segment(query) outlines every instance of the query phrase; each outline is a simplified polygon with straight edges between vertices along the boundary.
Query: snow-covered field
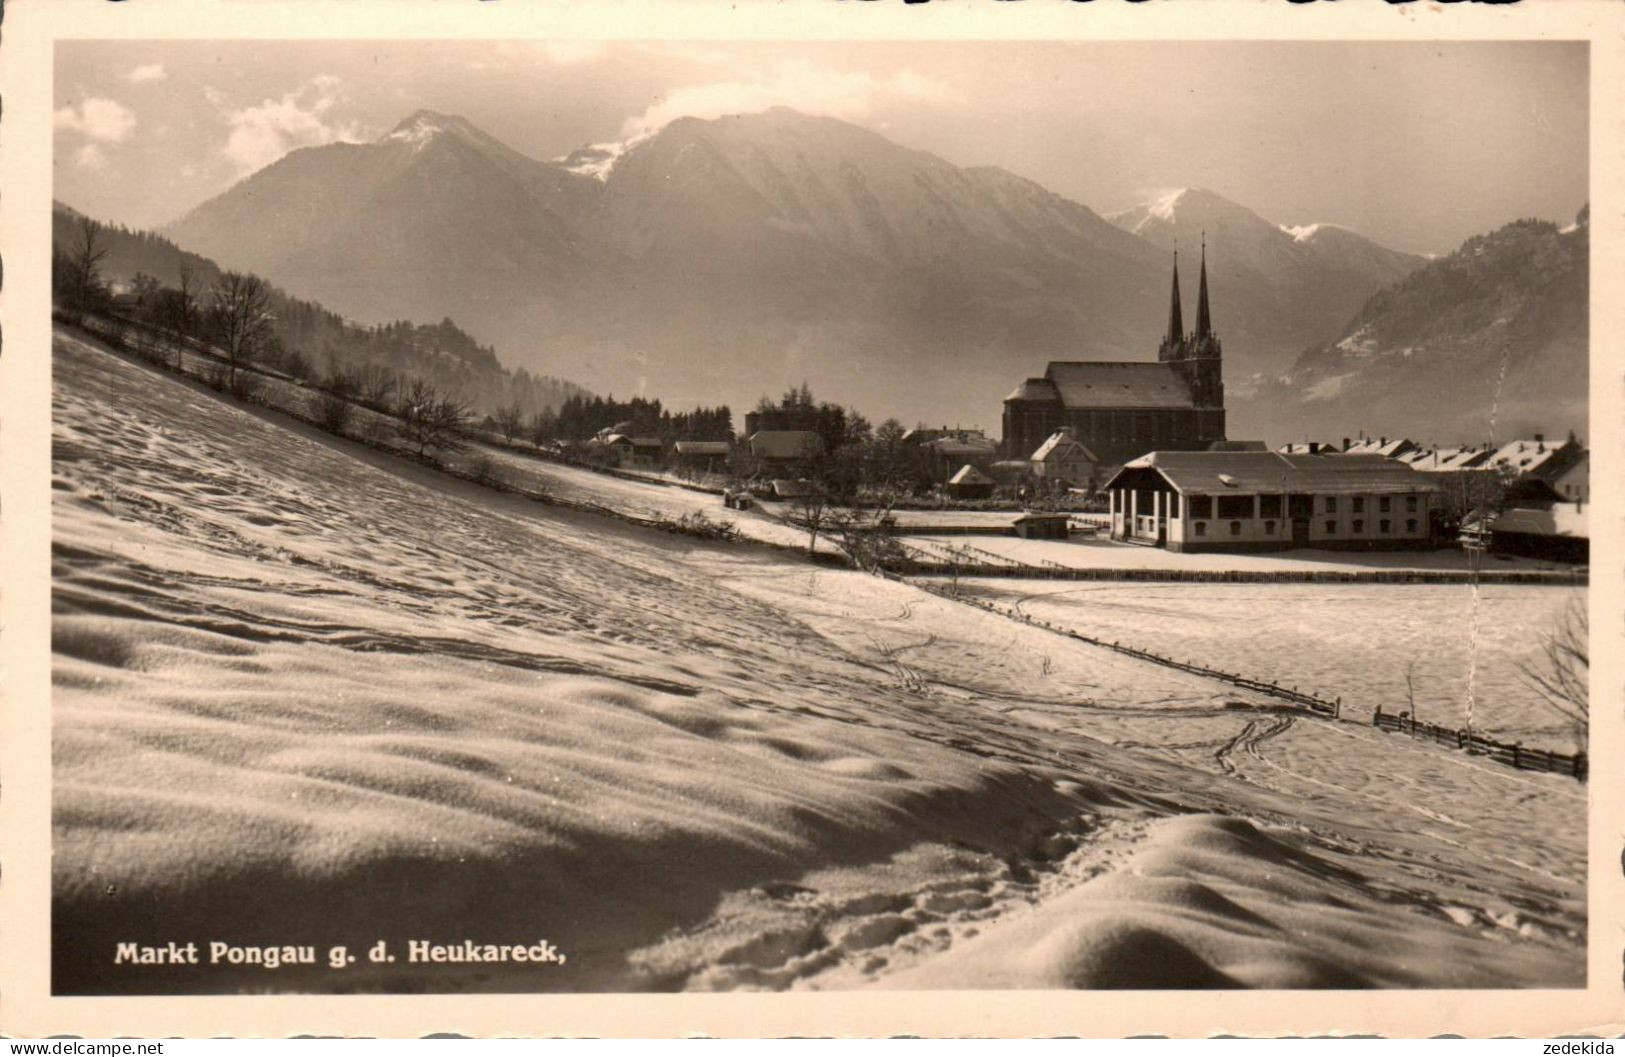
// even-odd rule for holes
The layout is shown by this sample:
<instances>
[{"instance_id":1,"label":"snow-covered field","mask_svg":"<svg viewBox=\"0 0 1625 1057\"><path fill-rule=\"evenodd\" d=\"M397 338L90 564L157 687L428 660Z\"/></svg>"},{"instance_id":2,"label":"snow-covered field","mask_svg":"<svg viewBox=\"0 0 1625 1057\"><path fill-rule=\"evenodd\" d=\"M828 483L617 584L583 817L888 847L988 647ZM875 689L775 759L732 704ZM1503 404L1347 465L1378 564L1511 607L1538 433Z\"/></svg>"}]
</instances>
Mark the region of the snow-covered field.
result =
<instances>
[{"instance_id":1,"label":"snow-covered field","mask_svg":"<svg viewBox=\"0 0 1625 1057\"><path fill-rule=\"evenodd\" d=\"M949 547L967 544L1000 556L1033 565L1048 561L1071 568L1280 571L1441 570L1468 573L1468 559L1460 549L1377 552L1333 551L1307 548L1273 553L1177 553L1161 548L1119 543L1103 536L1092 540L1077 538L1067 541L1035 540L993 536L921 536L922 540ZM1485 563L1488 569L1514 571L1551 570L1570 572L1574 566L1513 556L1493 556Z\"/></svg>"},{"instance_id":2,"label":"snow-covered field","mask_svg":"<svg viewBox=\"0 0 1625 1057\"><path fill-rule=\"evenodd\" d=\"M58 992L657 989L731 987L1578 986L1583 980L1585 789L1568 779L1510 771L1370 729L1286 713L1215 683L1121 657L888 581L809 565L766 549L699 542L485 491L167 378L65 334L54 356L55 985ZM170 942L308 946L316 965L120 966L114 944ZM408 963L410 941L555 945L565 963ZM358 963L330 970L326 952L344 943ZM399 961L373 964L362 953L382 939Z\"/></svg>"},{"instance_id":3,"label":"snow-covered field","mask_svg":"<svg viewBox=\"0 0 1625 1057\"><path fill-rule=\"evenodd\" d=\"M960 581L962 590L1095 637L1145 648L1201 665L1299 688L1325 698L1340 697L1352 718L1368 719L1377 706L1391 713L1414 710L1421 720L1449 727L1470 726L1500 739L1572 752L1573 733L1539 697L1520 668L1542 668L1542 636L1553 631L1567 603L1586 589L1543 585L1467 585L1135 583L1087 583L986 579Z\"/></svg>"}]
</instances>

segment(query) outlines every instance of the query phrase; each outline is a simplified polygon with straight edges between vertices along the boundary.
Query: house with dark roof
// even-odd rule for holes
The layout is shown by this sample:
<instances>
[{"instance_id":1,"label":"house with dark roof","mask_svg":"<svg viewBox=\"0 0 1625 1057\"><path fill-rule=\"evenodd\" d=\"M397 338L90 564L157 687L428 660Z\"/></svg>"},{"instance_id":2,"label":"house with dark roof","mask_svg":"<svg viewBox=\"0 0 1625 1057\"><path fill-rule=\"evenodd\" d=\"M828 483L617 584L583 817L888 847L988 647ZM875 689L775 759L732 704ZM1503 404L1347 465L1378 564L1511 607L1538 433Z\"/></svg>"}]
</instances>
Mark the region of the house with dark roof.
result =
<instances>
[{"instance_id":1,"label":"house with dark roof","mask_svg":"<svg viewBox=\"0 0 1625 1057\"><path fill-rule=\"evenodd\" d=\"M762 474L767 477L790 478L801 476L808 462L824 454L824 444L819 434L810 430L760 430L750 435L748 442L751 454L759 460Z\"/></svg>"},{"instance_id":2,"label":"house with dark roof","mask_svg":"<svg viewBox=\"0 0 1625 1057\"><path fill-rule=\"evenodd\" d=\"M722 468L728 460L732 446L728 441L679 440L674 443L673 452L674 460L679 467L697 472L711 472Z\"/></svg>"},{"instance_id":3,"label":"house with dark roof","mask_svg":"<svg viewBox=\"0 0 1625 1057\"><path fill-rule=\"evenodd\" d=\"M1274 550L1302 547L1337 549L1419 549L1429 544L1429 502L1438 485L1401 462L1378 455L1289 455L1276 452L1158 452L1130 461L1107 483L1114 539L1167 547L1171 551Z\"/></svg>"},{"instance_id":4,"label":"house with dark roof","mask_svg":"<svg viewBox=\"0 0 1625 1057\"><path fill-rule=\"evenodd\" d=\"M1221 344L1211 323L1204 245L1196 324L1193 331L1184 330L1176 255L1168 325L1155 362L1053 361L1041 377L1028 378L1016 387L1004 400L1003 445L1006 456L1016 457L1035 450L1046 439L1065 427L1105 465L1116 466L1151 451L1202 450L1226 437Z\"/></svg>"}]
</instances>

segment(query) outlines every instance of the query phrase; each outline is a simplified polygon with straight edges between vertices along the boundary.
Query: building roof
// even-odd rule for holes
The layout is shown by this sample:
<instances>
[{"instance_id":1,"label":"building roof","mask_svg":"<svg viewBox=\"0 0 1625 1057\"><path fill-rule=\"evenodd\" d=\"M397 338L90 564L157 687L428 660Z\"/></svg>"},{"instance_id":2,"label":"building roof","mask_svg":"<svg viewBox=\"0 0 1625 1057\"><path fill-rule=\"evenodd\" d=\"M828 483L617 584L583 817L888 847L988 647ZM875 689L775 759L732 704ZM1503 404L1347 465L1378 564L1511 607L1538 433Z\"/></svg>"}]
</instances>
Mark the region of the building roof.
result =
<instances>
[{"instance_id":1,"label":"building roof","mask_svg":"<svg viewBox=\"0 0 1625 1057\"><path fill-rule=\"evenodd\" d=\"M823 452L823 440L816 432L801 430L765 430L754 433L749 439L751 453L759 457L781 459L806 458Z\"/></svg>"},{"instance_id":2,"label":"building roof","mask_svg":"<svg viewBox=\"0 0 1625 1057\"><path fill-rule=\"evenodd\" d=\"M1031 456L1031 461L1038 462L1058 461L1062 459L1084 458L1093 463L1098 461L1095 455L1085 446L1066 431L1059 431L1050 436Z\"/></svg>"},{"instance_id":3,"label":"building roof","mask_svg":"<svg viewBox=\"0 0 1625 1057\"><path fill-rule=\"evenodd\" d=\"M674 443L674 449L678 454L721 455L728 455L732 449L728 441L713 441L679 440Z\"/></svg>"},{"instance_id":4,"label":"building roof","mask_svg":"<svg viewBox=\"0 0 1625 1057\"><path fill-rule=\"evenodd\" d=\"M971 442L987 440L984 431L976 428L954 427L925 427L921 426L906 430L899 439L906 444L923 444L946 439Z\"/></svg>"},{"instance_id":5,"label":"building roof","mask_svg":"<svg viewBox=\"0 0 1625 1057\"><path fill-rule=\"evenodd\" d=\"M1205 450L1220 452L1253 451L1269 451L1267 444L1261 440L1217 440L1211 442Z\"/></svg>"},{"instance_id":6,"label":"building roof","mask_svg":"<svg viewBox=\"0 0 1625 1057\"><path fill-rule=\"evenodd\" d=\"M818 494L818 489L812 482L801 479L773 479L772 484L772 490L777 499L796 499L812 496Z\"/></svg>"},{"instance_id":7,"label":"building roof","mask_svg":"<svg viewBox=\"0 0 1625 1057\"><path fill-rule=\"evenodd\" d=\"M951 485L990 485L994 483L993 479L973 466L967 463L958 470L947 482Z\"/></svg>"},{"instance_id":8,"label":"building roof","mask_svg":"<svg viewBox=\"0 0 1625 1057\"><path fill-rule=\"evenodd\" d=\"M1567 470L1585 450L1574 441L1553 442L1538 438L1512 441L1498 449L1489 460L1490 465L1508 468L1519 474L1533 474L1545 477L1555 476Z\"/></svg>"},{"instance_id":9,"label":"building roof","mask_svg":"<svg viewBox=\"0 0 1625 1057\"><path fill-rule=\"evenodd\" d=\"M1281 454L1318 454L1322 452L1333 452L1339 450L1337 445L1318 442L1293 442L1285 444L1277 449Z\"/></svg>"},{"instance_id":10,"label":"building roof","mask_svg":"<svg viewBox=\"0 0 1625 1057\"><path fill-rule=\"evenodd\" d=\"M1106 488L1132 487L1148 473L1154 473L1182 495L1204 495L1292 493L1338 493L1361 494L1402 493L1432 491L1437 486L1405 464L1378 455L1286 455L1276 452L1156 452L1126 463Z\"/></svg>"},{"instance_id":11,"label":"building roof","mask_svg":"<svg viewBox=\"0 0 1625 1057\"><path fill-rule=\"evenodd\" d=\"M1402 456L1402 460L1418 471L1432 473L1444 473L1475 469L1486 469L1491 453L1487 448L1449 448L1415 451Z\"/></svg>"},{"instance_id":12,"label":"building roof","mask_svg":"<svg viewBox=\"0 0 1625 1057\"><path fill-rule=\"evenodd\" d=\"M1187 381L1172 364L1159 362L1103 362L1057 361L1049 364L1047 376L1064 406L1070 409L1106 408L1193 408L1195 403Z\"/></svg>"},{"instance_id":13,"label":"building roof","mask_svg":"<svg viewBox=\"0 0 1625 1057\"><path fill-rule=\"evenodd\" d=\"M969 457L988 457L997 454L997 443L985 438L978 440L950 438L946 437L930 441L922 446L930 449L940 455L948 458Z\"/></svg>"},{"instance_id":14,"label":"building roof","mask_svg":"<svg viewBox=\"0 0 1625 1057\"><path fill-rule=\"evenodd\" d=\"M1391 440L1385 437L1379 438L1365 438L1351 444L1344 453L1351 455L1378 455L1389 458L1396 458L1419 447L1412 442L1403 438Z\"/></svg>"},{"instance_id":15,"label":"building roof","mask_svg":"<svg viewBox=\"0 0 1625 1057\"><path fill-rule=\"evenodd\" d=\"M1588 539L1588 510L1576 504L1559 502L1548 509L1519 507L1507 510L1491 521L1489 527L1493 533Z\"/></svg>"},{"instance_id":16,"label":"building roof","mask_svg":"<svg viewBox=\"0 0 1625 1057\"><path fill-rule=\"evenodd\" d=\"M1052 382L1047 378L1029 378L1016 387L1005 399L1009 401L1021 400L1039 402L1055 402L1060 400L1060 394Z\"/></svg>"}]
</instances>

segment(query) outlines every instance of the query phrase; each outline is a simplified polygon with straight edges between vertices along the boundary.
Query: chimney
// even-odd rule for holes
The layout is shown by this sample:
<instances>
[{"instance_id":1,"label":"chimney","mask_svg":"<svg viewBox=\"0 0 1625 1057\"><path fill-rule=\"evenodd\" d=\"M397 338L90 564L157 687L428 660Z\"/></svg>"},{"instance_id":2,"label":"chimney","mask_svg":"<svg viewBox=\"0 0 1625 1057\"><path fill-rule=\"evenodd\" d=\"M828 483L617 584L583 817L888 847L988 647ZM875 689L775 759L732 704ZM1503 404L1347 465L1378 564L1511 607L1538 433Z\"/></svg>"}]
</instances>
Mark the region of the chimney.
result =
<instances>
[{"instance_id":1,"label":"chimney","mask_svg":"<svg viewBox=\"0 0 1625 1057\"><path fill-rule=\"evenodd\" d=\"M1544 440L1544 435L1541 433L1534 433L1534 440L1539 444L1543 444Z\"/></svg>"},{"instance_id":2,"label":"chimney","mask_svg":"<svg viewBox=\"0 0 1625 1057\"><path fill-rule=\"evenodd\" d=\"M1319 443L1312 441L1308 443L1308 453L1312 455L1318 454L1319 448Z\"/></svg>"},{"instance_id":3,"label":"chimney","mask_svg":"<svg viewBox=\"0 0 1625 1057\"><path fill-rule=\"evenodd\" d=\"M1346 452L1351 448L1351 438L1345 436L1342 440L1342 450Z\"/></svg>"},{"instance_id":4,"label":"chimney","mask_svg":"<svg viewBox=\"0 0 1625 1057\"><path fill-rule=\"evenodd\" d=\"M1386 447L1388 443L1386 436L1382 436L1380 439L1379 444L1380 447Z\"/></svg>"}]
</instances>

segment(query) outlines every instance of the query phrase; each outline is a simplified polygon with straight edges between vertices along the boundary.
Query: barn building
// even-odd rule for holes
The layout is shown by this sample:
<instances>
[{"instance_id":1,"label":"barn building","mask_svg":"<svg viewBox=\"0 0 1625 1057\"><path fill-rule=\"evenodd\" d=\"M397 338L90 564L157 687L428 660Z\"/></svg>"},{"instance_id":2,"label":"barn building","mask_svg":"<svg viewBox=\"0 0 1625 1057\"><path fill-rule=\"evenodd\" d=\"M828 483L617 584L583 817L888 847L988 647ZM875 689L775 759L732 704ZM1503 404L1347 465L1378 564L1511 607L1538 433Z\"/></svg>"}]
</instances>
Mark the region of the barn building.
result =
<instances>
[{"instance_id":1,"label":"barn building","mask_svg":"<svg viewBox=\"0 0 1625 1057\"><path fill-rule=\"evenodd\" d=\"M1430 499L1437 486L1431 478L1398 461L1375 455L1286 455L1276 452L1158 452L1130 461L1108 483L1113 539L1168 547L1171 551L1274 550L1302 547L1334 549L1418 549L1428 544Z\"/></svg>"},{"instance_id":2,"label":"barn building","mask_svg":"<svg viewBox=\"0 0 1625 1057\"><path fill-rule=\"evenodd\" d=\"M1195 329L1189 333L1184 329L1177 260L1174 265L1169 322L1155 362L1052 361L1043 376L1024 380L1004 401L1003 443L1005 455L1017 458L1032 453L1050 436L1066 428L1105 465L1117 466L1152 451L1202 451L1226 436L1221 344L1211 324L1204 246Z\"/></svg>"}]
</instances>

